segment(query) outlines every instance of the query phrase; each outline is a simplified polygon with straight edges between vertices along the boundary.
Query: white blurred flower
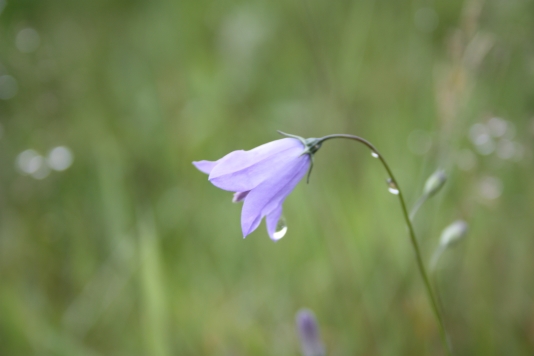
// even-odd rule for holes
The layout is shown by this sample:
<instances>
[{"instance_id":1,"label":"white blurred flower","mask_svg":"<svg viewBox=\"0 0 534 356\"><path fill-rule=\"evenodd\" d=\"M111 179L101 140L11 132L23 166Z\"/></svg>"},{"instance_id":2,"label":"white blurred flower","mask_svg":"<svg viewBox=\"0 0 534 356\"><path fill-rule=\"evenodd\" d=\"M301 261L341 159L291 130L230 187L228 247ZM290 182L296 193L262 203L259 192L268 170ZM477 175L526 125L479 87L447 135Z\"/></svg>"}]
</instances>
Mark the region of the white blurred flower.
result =
<instances>
[{"instance_id":1,"label":"white blurred flower","mask_svg":"<svg viewBox=\"0 0 534 356\"><path fill-rule=\"evenodd\" d=\"M502 193L503 185L500 179L493 177L488 176L482 179L479 184L479 193L484 199L491 200L497 199Z\"/></svg>"}]
</instances>

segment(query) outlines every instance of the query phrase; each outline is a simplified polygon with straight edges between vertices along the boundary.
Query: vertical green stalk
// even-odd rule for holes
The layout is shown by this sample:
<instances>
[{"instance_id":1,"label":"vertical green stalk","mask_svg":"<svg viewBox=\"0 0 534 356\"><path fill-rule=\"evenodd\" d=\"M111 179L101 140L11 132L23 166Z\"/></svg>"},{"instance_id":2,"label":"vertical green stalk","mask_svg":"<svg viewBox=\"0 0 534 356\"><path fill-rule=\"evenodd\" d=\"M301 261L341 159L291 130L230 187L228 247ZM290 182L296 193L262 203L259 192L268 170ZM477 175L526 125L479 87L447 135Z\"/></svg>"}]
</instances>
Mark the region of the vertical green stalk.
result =
<instances>
[{"instance_id":1,"label":"vertical green stalk","mask_svg":"<svg viewBox=\"0 0 534 356\"><path fill-rule=\"evenodd\" d=\"M389 166L384 158L370 142L358 136L342 134L336 134L323 137L318 140L317 144L321 144L328 139L341 138L357 141L367 146L372 152L374 157L378 158L389 175L389 181L390 187L394 187L398 192L397 196L399 197L404 219L409 231L410 238L416 257L417 265L421 275L435 316L438 321L441 338L448 356L452 355L451 348L447 336L443 319L425 267L423 261L419 245L415 233L401 189Z\"/></svg>"}]
</instances>

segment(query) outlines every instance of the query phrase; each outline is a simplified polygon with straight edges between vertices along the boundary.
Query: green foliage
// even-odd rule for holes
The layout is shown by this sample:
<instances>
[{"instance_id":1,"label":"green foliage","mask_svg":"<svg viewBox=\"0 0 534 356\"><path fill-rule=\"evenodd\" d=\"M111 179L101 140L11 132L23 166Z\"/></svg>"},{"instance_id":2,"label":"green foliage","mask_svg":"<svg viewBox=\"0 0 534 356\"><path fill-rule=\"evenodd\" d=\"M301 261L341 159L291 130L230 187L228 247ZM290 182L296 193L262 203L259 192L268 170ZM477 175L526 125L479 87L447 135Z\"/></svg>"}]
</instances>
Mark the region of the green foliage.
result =
<instances>
[{"instance_id":1,"label":"green foliage","mask_svg":"<svg viewBox=\"0 0 534 356\"><path fill-rule=\"evenodd\" d=\"M469 222L469 238L441 258L437 279L446 323L456 355L517 355L534 353L533 262L531 258L534 202L532 155L534 95L534 20L532 3L520 1L447 1L427 9L429 2L369 1L32 1L11 1L0 12L0 74L14 77L18 86L14 97L0 102L0 355L296 355L299 351L293 316L304 306L317 314L328 355L439 355L442 351L437 327L425 294L396 197L388 193L385 172L365 147L348 142L330 141L317 153L310 185L301 183L284 204L289 233L280 242L271 243L263 226L243 241L240 230L240 204L231 204L231 194L216 189L191 165L192 160L217 159L235 149L248 149L278 138L277 129L307 138L335 133L352 133L370 140L389 161L410 204L416 201L428 176L441 166L450 178L442 190L422 207L414 224L428 261L437 245L442 227L459 218ZM18 167L17 155L30 148L45 156L56 146L68 146L75 158L67 170L24 174ZM39 33L38 47L33 51L29 39L18 34L27 27ZM477 122L489 130L487 142L472 128ZM498 135L499 123L490 117L505 118L506 133Z\"/></svg>"}]
</instances>

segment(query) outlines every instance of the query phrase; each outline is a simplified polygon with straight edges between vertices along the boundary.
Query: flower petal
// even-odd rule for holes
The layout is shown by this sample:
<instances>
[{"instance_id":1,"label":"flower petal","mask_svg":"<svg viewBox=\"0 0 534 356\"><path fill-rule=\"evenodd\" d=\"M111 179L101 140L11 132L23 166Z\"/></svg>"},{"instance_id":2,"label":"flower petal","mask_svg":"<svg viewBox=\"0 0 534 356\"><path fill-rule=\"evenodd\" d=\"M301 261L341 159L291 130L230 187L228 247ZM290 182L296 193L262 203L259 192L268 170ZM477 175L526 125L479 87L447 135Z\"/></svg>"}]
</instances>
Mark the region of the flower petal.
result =
<instances>
[{"instance_id":1,"label":"flower petal","mask_svg":"<svg viewBox=\"0 0 534 356\"><path fill-rule=\"evenodd\" d=\"M282 167L300 156L304 150L303 144L298 139L290 138L285 138L262 145L249 151L234 151L217 161L217 164L210 173L209 180L217 187L225 190L237 192L251 190L267 179L271 177L278 167Z\"/></svg>"},{"instance_id":2,"label":"flower petal","mask_svg":"<svg viewBox=\"0 0 534 356\"><path fill-rule=\"evenodd\" d=\"M274 171L270 178L261 183L248 194L246 198L243 206L241 218L242 232L245 237L256 229L264 216L273 212L277 207L281 206L287 196L305 175L310 165L310 157L307 155L303 155L291 162L291 164Z\"/></svg>"},{"instance_id":3,"label":"flower petal","mask_svg":"<svg viewBox=\"0 0 534 356\"><path fill-rule=\"evenodd\" d=\"M241 225L242 229L243 237L244 238L257 229L257 228L260 224L263 217L260 213L255 215L251 214L246 218L249 220L244 220L243 215L244 217L243 210L242 211Z\"/></svg>"},{"instance_id":4,"label":"flower petal","mask_svg":"<svg viewBox=\"0 0 534 356\"><path fill-rule=\"evenodd\" d=\"M232 201L234 203L240 202L240 201L244 200L247 195L248 195L249 191L246 191L242 192L238 192L234 193L234 195Z\"/></svg>"},{"instance_id":5,"label":"flower petal","mask_svg":"<svg viewBox=\"0 0 534 356\"><path fill-rule=\"evenodd\" d=\"M193 162L193 165L199 170L204 173L209 175L218 162L216 161L210 161L205 160L201 161L197 161Z\"/></svg>"},{"instance_id":6,"label":"flower petal","mask_svg":"<svg viewBox=\"0 0 534 356\"><path fill-rule=\"evenodd\" d=\"M282 205L280 205L277 207L271 212L266 216L266 220L267 230L270 237L273 241L278 241L282 236L277 237L275 234L277 231L278 222L279 222L282 212Z\"/></svg>"}]
</instances>

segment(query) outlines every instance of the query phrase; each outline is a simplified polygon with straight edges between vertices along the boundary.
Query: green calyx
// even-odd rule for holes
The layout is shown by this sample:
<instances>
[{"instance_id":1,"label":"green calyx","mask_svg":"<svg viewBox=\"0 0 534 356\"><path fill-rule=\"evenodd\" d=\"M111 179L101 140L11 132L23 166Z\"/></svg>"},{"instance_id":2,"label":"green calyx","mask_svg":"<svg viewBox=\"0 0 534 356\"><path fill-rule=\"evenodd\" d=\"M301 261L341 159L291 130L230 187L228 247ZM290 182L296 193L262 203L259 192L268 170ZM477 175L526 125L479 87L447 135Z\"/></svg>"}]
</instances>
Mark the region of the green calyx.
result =
<instances>
[{"instance_id":1,"label":"green calyx","mask_svg":"<svg viewBox=\"0 0 534 356\"><path fill-rule=\"evenodd\" d=\"M278 133L286 137L298 139L303 144L305 148L301 155L307 154L310 156L311 162L308 172L307 177L307 183L309 183L310 176L313 168L314 162L314 155L320 148L322 143L320 139L316 138L308 138L306 139L302 137L282 132L278 130Z\"/></svg>"}]
</instances>

